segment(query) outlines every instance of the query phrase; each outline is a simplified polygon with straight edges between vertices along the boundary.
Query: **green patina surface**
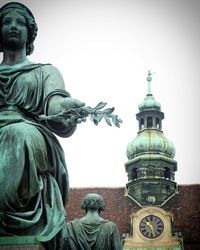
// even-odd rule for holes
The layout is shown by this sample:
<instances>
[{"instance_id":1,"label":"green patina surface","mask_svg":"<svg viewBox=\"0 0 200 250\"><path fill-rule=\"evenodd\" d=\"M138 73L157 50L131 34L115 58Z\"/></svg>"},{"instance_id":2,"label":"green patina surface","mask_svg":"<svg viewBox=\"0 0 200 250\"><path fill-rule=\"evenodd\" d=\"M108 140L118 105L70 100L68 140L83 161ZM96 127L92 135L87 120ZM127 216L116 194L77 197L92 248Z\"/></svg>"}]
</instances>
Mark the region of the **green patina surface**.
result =
<instances>
[{"instance_id":1,"label":"green patina surface","mask_svg":"<svg viewBox=\"0 0 200 250\"><path fill-rule=\"evenodd\" d=\"M19 245L40 245L40 244L36 237L34 236L11 236L9 237L0 237L0 246L4 246Z\"/></svg>"},{"instance_id":2,"label":"green patina surface","mask_svg":"<svg viewBox=\"0 0 200 250\"><path fill-rule=\"evenodd\" d=\"M108 125L115 124L118 128L122 120L113 114L114 108L103 109L106 103L100 102L95 108L85 107L84 103L74 98L66 91L64 82L59 70L50 64L33 63L26 58L32 53L34 48L33 44L36 37L38 28L34 17L30 10L23 4L16 2L10 2L0 8L0 52L3 52L3 59L0 65L0 185L0 244L31 244L36 241L34 237L21 237L21 235L35 236L40 242L44 242L45 248L49 250L65 249L66 217L65 207L67 203L69 186L68 173L63 150L55 135L62 137L69 137L75 132L77 125L90 115L91 120L97 125L104 118ZM13 235L12 239L4 238Z\"/></svg>"}]
</instances>

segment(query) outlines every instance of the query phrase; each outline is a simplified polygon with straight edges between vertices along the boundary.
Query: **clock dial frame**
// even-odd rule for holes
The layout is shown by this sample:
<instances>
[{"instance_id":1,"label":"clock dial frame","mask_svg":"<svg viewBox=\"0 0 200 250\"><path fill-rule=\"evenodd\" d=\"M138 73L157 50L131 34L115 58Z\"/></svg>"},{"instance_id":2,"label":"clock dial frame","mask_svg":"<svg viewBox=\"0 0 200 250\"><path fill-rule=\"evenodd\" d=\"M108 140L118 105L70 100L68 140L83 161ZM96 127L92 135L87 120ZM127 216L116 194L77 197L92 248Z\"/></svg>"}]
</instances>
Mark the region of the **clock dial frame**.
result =
<instances>
[{"instance_id":1,"label":"clock dial frame","mask_svg":"<svg viewBox=\"0 0 200 250\"><path fill-rule=\"evenodd\" d=\"M154 239L160 236L163 232L164 228L164 224L161 218L157 216L153 215L148 215L144 217L143 217L141 221L140 222L139 226L140 232L143 236L150 239Z\"/></svg>"}]
</instances>

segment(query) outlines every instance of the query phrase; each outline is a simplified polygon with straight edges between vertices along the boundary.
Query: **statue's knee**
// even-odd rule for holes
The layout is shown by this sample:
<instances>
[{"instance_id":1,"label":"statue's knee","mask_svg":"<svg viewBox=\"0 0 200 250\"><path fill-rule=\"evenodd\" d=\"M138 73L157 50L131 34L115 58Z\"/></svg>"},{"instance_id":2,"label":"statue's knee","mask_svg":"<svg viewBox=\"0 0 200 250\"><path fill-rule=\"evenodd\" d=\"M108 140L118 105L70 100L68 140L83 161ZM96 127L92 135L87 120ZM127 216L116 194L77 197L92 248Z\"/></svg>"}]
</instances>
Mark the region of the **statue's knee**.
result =
<instances>
[{"instance_id":1,"label":"statue's knee","mask_svg":"<svg viewBox=\"0 0 200 250\"><path fill-rule=\"evenodd\" d=\"M26 140L31 140L32 137L34 140L38 140L41 136L40 132L32 125L21 122L19 123L17 123L11 124L3 128L3 130L1 131L8 139L12 140L12 138L14 143L16 139L21 141Z\"/></svg>"}]
</instances>

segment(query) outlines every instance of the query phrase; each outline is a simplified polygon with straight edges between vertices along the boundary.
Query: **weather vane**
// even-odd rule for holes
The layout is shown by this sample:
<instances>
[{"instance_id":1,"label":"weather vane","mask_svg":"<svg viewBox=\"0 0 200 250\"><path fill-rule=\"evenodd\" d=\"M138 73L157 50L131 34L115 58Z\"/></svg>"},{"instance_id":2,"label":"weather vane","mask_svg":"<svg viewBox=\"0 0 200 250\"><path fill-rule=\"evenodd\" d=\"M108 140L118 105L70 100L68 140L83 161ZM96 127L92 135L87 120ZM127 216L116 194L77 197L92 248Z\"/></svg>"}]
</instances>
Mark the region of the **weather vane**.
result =
<instances>
[{"instance_id":1,"label":"weather vane","mask_svg":"<svg viewBox=\"0 0 200 250\"><path fill-rule=\"evenodd\" d=\"M152 75L156 73L155 72L151 73L149 69L146 80L148 81L148 91L147 95L152 95L151 91L151 87Z\"/></svg>"}]
</instances>

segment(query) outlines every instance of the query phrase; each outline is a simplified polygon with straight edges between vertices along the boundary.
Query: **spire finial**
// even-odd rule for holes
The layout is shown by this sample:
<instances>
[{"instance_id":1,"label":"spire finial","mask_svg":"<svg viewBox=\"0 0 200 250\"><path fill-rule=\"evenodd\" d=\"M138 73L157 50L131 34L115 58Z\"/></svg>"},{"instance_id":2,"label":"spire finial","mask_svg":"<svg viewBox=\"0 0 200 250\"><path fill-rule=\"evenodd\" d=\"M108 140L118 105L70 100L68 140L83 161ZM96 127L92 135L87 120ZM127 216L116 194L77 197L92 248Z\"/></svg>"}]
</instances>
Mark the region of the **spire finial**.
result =
<instances>
[{"instance_id":1,"label":"spire finial","mask_svg":"<svg viewBox=\"0 0 200 250\"><path fill-rule=\"evenodd\" d=\"M151 73L149 70L148 72L146 80L148 81L148 89L147 96L152 95L151 90L151 84L152 78L152 74L153 74L155 73Z\"/></svg>"}]
</instances>

